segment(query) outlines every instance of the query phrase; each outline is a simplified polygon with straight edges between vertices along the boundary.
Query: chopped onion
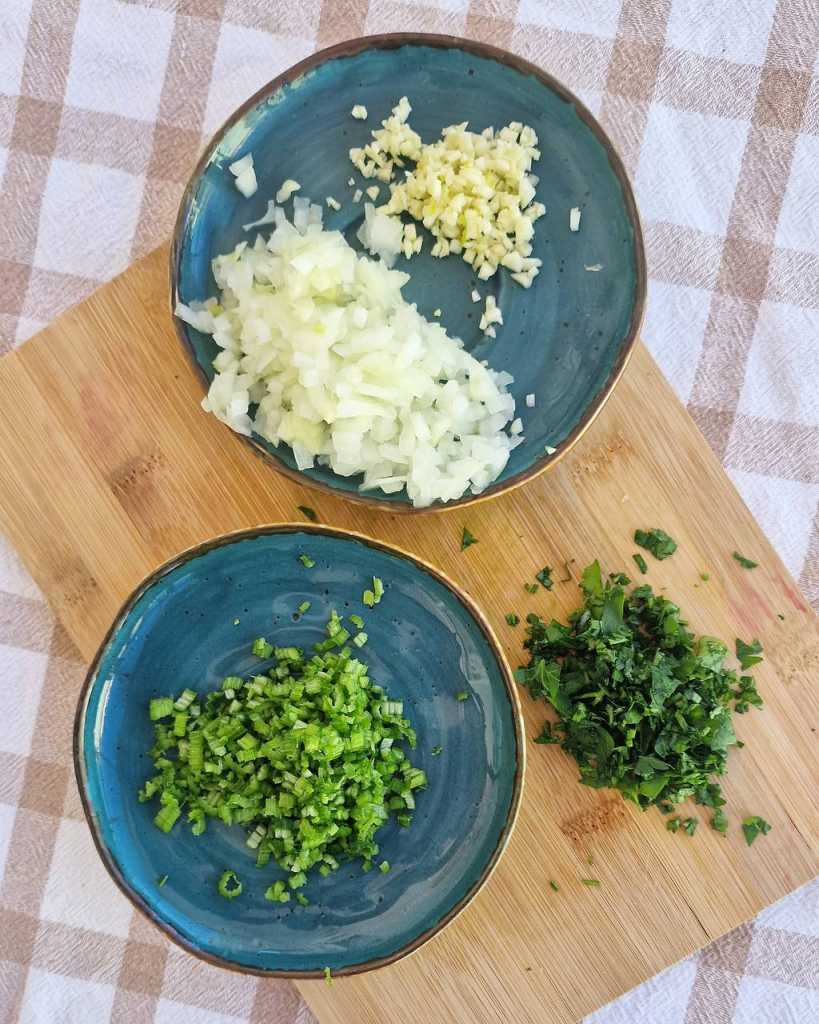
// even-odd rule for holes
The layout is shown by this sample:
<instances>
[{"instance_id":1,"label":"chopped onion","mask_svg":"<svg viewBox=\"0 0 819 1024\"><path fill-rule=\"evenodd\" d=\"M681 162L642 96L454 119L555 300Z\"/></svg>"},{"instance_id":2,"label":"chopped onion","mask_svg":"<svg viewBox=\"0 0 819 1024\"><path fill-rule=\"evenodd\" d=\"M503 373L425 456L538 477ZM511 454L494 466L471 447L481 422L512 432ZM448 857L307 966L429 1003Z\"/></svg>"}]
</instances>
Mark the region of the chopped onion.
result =
<instances>
[{"instance_id":1,"label":"chopped onion","mask_svg":"<svg viewBox=\"0 0 819 1024\"><path fill-rule=\"evenodd\" d=\"M403 488L416 506L455 500L467 492L480 493L501 473L523 434L510 435L505 428L514 420L514 400L507 389L513 378L479 363L440 324L425 320L400 294L409 277L354 252L340 232L321 229L321 208L296 196L292 223L276 208L274 233L265 241L261 235L213 261L213 271L221 296L202 303L178 304L176 314L200 331L211 334L221 351L214 361L216 373L202 406L241 434L256 433L274 445L288 443L301 470L324 464L341 476L363 475L359 487L393 493ZM373 209L369 220L376 235L380 223Z\"/></svg>"},{"instance_id":2,"label":"chopped onion","mask_svg":"<svg viewBox=\"0 0 819 1024\"><path fill-rule=\"evenodd\" d=\"M572 232L578 232L581 218L581 211L578 207L574 207L570 210L569 219L569 227Z\"/></svg>"},{"instance_id":3,"label":"chopped onion","mask_svg":"<svg viewBox=\"0 0 819 1024\"><path fill-rule=\"evenodd\" d=\"M536 397L534 393L530 393L525 396L525 403L526 407L530 408L534 408L536 401Z\"/></svg>"},{"instance_id":4,"label":"chopped onion","mask_svg":"<svg viewBox=\"0 0 819 1024\"><path fill-rule=\"evenodd\" d=\"M300 183L292 179L286 179L276 194L276 201L281 204L282 204L288 200L292 194L299 190L301 187Z\"/></svg>"},{"instance_id":5,"label":"chopped onion","mask_svg":"<svg viewBox=\"0 0 819 1024\"><path fill-rule=\"evenodd\" d=\"M354 119L365 120L368 115L367 108L361 104L357 104L352 107L351 114Z\"/></svg>"},{"instance_id":6,"label":"chopped onion","mask_svg":"<svg viewBox=\"0 0 819 1024\"><path fill-rule=\"evenodd\" d=\"M235 178L235 186L246 199L253 195L257 190L258 186L253 163L253 158L252 153L248 153L243 157L229 165L228 169Z\"/></svg>"},{"instance_id":7,"label":"chopped onion","mask_svg":"<svg viewBox=\"0 0 819 1024\"><path fill-rule=\"evenodd\" d=\"M372 254L380 256L388 266L392 265L397 255L402 251L404 227L401 221L376 210L372 203L365 203L365 218L357 234L360 241Z\"/></svg>"},{"instance_id":8,"label":"chopped onion","mask_svg":"<svg viewBox=\"0 0 819 1024\"><path fill-rule=\"evenodd\" d=\"M246 231L256 227L258 227L273 223L275 220L275 202L271 200L268 202L265 214L257 220L243 225L243 230Z\"/></svg>"}]
</instances>

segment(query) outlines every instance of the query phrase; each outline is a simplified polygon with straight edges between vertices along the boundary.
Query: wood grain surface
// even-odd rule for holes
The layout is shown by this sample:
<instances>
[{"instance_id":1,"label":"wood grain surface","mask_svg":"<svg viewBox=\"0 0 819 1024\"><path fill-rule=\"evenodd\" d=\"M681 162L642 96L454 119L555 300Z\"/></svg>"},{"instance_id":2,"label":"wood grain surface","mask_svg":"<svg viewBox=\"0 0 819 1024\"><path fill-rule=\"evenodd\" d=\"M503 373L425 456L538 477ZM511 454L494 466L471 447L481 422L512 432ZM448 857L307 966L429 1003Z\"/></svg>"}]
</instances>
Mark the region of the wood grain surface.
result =
<instances>
[{"instance_id":1,"label":"wood grain surface","mask_svg":"<svg viewBox=\"0 0 819 1024\"><path fill-rule=\"evenodd\" d=\"M763 642L767 660L754 672L767 707L737 720L746 749L732 751L725 788L732 825L726 839L703 825L693 839L668 833L657 811L642 813L613 794L579 786L573 762L556 747L530 747L523 805L515 836L489 886L457 921L415 955L389 968L355 978L299 986L322 1022L397 1024L401 1022L570 1022L587 1013L738 924L814 875L819 864L816 739L819 632L815 618L697 430L640 344L613 397L583 439L554 470L506 496L463 510L412 517L374 512L296 485L280 476L199 406L201 389L177 342L167 311L167 252L160 249L0 362L0 523L84 655L90 659L121 602L149 570L179 551L223 531L298 518L297 503L312 505L324 523L353 528L416 552L442 568L480 603L497 630L513 667L520 659L523 630L505 624L505 612L564 614L578 602L573 582L530 596L522 587L540 567L572 561L573 574L595 556L610 570L632 570L633 529L660 525L680 542L677 554L661 564L649 557L648 581L682 605L696 631ZM749 849L738 830L738 818L753 812L765 816L774 830ZM526 734L538 732L546 711L525 698ZM735 548L761 564L746 572L730 557ZM459 541L466 524L480 542L462 554ZM580 884L590 874L602 882L597 890Z\"/></svg>"}]
</instances>

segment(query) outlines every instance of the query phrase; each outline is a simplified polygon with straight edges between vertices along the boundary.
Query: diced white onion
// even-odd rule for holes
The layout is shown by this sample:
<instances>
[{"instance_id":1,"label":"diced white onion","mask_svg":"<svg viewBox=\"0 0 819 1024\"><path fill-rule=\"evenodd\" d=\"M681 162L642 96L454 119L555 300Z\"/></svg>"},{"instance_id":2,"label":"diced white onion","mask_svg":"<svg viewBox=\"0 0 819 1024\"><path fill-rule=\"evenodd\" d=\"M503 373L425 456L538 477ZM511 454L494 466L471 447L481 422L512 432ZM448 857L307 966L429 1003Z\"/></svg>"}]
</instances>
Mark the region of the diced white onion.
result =
<instances>
[{"instance_id":1,"label":"diced white onion","mask_svg":"<svg viewBox=\"0 0 819 1024\"><path fill-rule=\"evenodd\" d=\"M522 436L505 430L514 418L514 400L507 388L513 378L479 363L439 324L425 320L400 294L409 277L354 252L340 232L321 229L321 208L296 196L292 224L279 208L275 211L275 229L266 243L261 236L212 261L220 298L177 306L177 314L197 329L211 334L221 350L213 364L217 371L202 406L242 434L254 432L273 444L288 443L300 469L323 464L342 476L362 476L360 487L390 493L405 488L412 503L421 506L482 491L501 473ZM374 209L370 219L378 233Z\"/></svg>"},{"instance_id":2,"label":"diced white onion","mask_svg":"<svg viewBox=\"0 0 819 1024\"><path fill-rule=\"evenodd\" d=\"M362 120L366 119L368 115L367 108L361 104L357 104L352 107L351 113L352 117L356 119Z\"/></svg>"},{"instance_id":3,"label":"diced white onion","mask_svg":"<svg viewBox=\"0 0 819 1024\"><path fill-rule=\"evenodd\" d=\"M536 397L534 393L530 393L525 396L525 403L526 407L530 408L534 408L536 401Z\"/></svg>"},{"instance_id":4,"label":"diced white onion","mask_svg":"<svg viewBox=\"0 0 819 1024\"><path fill-rule=\"evenodd\" d=\"M570 210L569 219L569 226L571 231L575 232L579 231L581 216L581 211L578 207L574 207Z\"/></svg>"},{"instance_id":5,"label":"diced white onion","mask_svg":"<svg viewBox=\"0 0 819 1024\"><path fill-rule=\"evenodd\" d=\"M301 188L300 183L292 179L286 179L276 194L276 201L281 204L287 201L290 197L290 196Z\"/></svg>"}]
</instances>

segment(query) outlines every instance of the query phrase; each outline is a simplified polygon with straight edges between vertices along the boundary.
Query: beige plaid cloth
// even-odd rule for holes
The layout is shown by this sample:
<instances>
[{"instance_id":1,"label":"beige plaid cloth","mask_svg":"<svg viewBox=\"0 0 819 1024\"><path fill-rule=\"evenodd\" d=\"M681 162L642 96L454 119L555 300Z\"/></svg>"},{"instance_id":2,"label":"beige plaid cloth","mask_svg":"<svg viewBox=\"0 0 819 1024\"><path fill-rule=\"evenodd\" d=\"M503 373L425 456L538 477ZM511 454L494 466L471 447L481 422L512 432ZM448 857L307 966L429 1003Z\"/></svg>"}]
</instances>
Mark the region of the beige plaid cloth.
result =
<instances>
[{"instance_id":1,"label":"beige plaid cloth","mask_svg":"<svg viewBox=\"0 0 819 1024\"><path fill-rule=\"evenodd\" d=\"M651 286L644 338L808 597L819 604L819 10L817 0L371 0L0 0L0 353L16 345L168 236L184 182L204 141L242 100L283 69L318 47L358 34L406 30L470 35L511 49L548 69L582 97L613 136L635 181L647 242ZM312 1020L291 985L234 974L204 965L177 949L134 913L99 864L82 817L70 765L71 720L83 670L77 653L8 547L0 540L0 658L5 686L0 735L0 1012L3 1021L210 1024L248 1021L287 1024ZM592 1024L808 1024L819 1020L819 884L813 883L707 949L592 1015Z\"/></svg>"}]
</instances>

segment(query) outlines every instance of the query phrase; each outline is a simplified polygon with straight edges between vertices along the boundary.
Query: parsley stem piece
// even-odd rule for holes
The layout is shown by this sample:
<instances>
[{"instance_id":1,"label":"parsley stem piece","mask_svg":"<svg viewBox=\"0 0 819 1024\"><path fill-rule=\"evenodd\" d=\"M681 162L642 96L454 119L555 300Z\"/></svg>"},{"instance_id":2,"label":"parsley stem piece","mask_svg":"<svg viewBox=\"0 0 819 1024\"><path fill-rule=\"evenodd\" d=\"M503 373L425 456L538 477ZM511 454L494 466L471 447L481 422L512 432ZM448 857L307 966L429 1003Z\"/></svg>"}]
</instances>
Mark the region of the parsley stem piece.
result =
<instances>
[{"instance_id":1,"label":"parsley stem piece","mask_svg":"<svg viewBox=\"0 0 819 1024\"><path fill-rule=\"evenodd\" d=\"M589 887L593 887L597 888L601 886L600 880L596 879L586 878L581 879L581 883Z\"/></svg>"},{"instance_id":2,"label":"parsley stem piece","mask_svg":"<svg viewBox=\"0 0 819 1024\"><path fill-rule=\"evenodd\" d=\"M750 570L758 567L758 563L751 560L745 557L735 550L732 552L732 556L744 569Z\"/></svg>"},{"instance_id":3,"label":"parsley stem piece","mask_svg":"<svg viewBox=\"0 0 819 1024\"><path fill-rule=\"evenodd\" d=\"M559 892L559 887L555 880L550 880L549 884L551 888L554 892Z\"/></svg>"},{"instance_id":4,"label":"parsley stem piece","mask_svg":"<svg viewBox=\"0 0 819 1024\"><path fill-rule=\"evenodd\" d=\"M318 518L317 514L313 508L305 505L300 505L296 507L306 518L312 522L316 522Z\"/></svg>"},{"instance_id":5,"label":"parsley stem piece","mask_svg":"<svg viewBox=\"0 0 819 1024\"><path fill-rule=\"evenodd\" d=\"M648 566L647 563L641 554L635 552L632 557L641 573L646 574L648 570Z\"/></svg>"},{"instance_id":6,"label":"parsley stem piece","mask_svg":"<svg viewBox=\"0 0 819 1024\"><path fill-rule=\"evenodd\" d=\"M524 583L524 588L528 593L533 594L537 592L539 588L537 583Z\"/></svg>"}]
</instances>

